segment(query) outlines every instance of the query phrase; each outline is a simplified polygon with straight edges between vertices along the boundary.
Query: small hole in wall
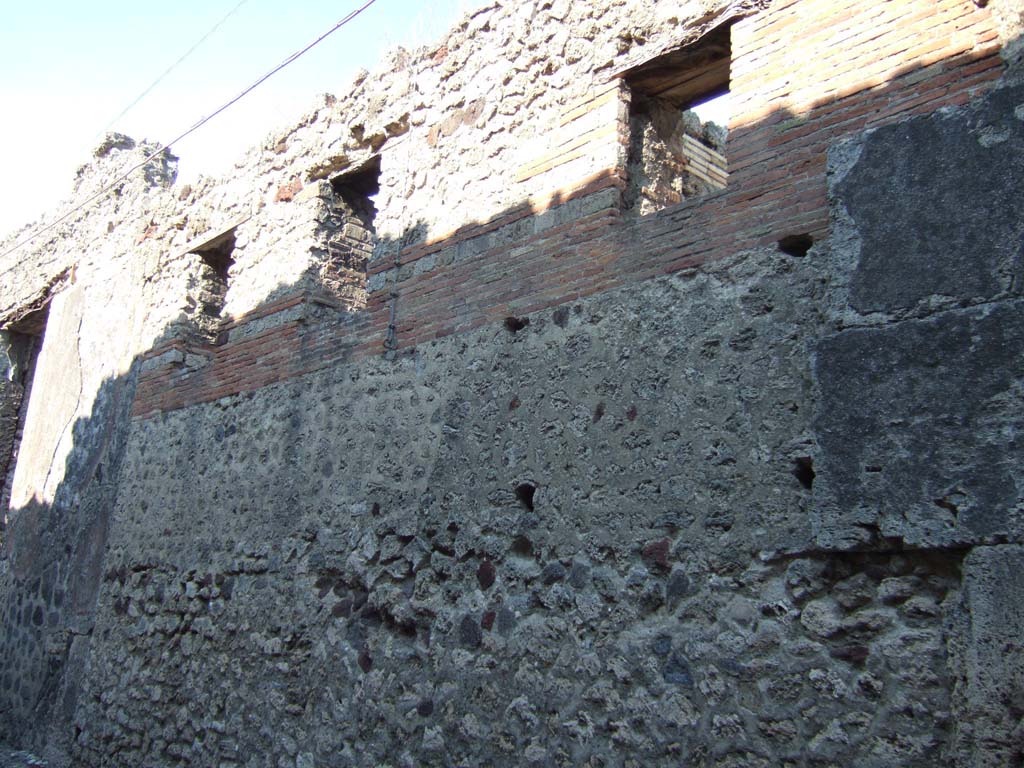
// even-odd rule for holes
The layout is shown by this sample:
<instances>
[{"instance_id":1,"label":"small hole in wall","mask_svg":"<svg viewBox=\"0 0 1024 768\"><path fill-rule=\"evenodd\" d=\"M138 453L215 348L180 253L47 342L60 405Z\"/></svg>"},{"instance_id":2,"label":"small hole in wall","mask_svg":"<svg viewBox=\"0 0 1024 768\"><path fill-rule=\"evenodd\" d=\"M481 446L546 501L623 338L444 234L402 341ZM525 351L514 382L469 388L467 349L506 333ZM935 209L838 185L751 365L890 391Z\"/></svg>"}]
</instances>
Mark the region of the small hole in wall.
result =
<instances>
[{"instance_id":1,"label":"small hole in wall","mask_svg":"<svg viewBox=\"0 0 1024 768\"><path fill-rule=\"evenodd\" d=\"M789 235L782 238L778 241L779 250L790 256L797 257L805 257L815 242L813 238L809 233L801 233L803 234Z\"/></svg>"},{"instance_id":2,"label":"small hole in wall","mask_svg":"<svg viewBox=\"0 0 1024 768\"><path fill-rule=\"evenodd\" d=\"M525 482L518 484L515 488L515 495L522 506L529 511L534 511L534 496L537 488L531 483Z\"/></svg>"},{"instance_id":3,"label":"small hole in wall","mask_svg":"<svg viewBox=\"0 0 1024 768\"><path fill-rule=\"evenodd\" d=\"M530 322L528 318L523 318L510 316L505 319L504 324L505 329L514 334L528 326Z\"/></svg>"},{"instance_id":4,"label":"small hole in wall","mask_svg":"<svg viewBox=\"0 0 1024 768\"><path fill-rule=\"evenodd\" d=\"M813 461L811 457L798 457L794 459L792 473L805 489L811 490L813 486L813 482L816 476L813 467Z\"/></svg>"},{"instance_id":5,"label":"small hole in wall","mask_svg":"<svg viewBox=\"0 0 1024 768\"><path fill-rule=\"evenodd\" d=\"M526 536L520 535L514 538L512 544L512 552L520 556L527 557L533 556L533 544Z\"/></svg>"},{"instance_id":6,"label":"small hole in wall","mask_svg":"<svg viewBox=\"0 0 1024 768\"><path fill-rule=\"evenodd\" d=\"M373 659L370 655L367 650L363 649L358 656L358 664L361 670L367 675L373 668Z\"/></svg>"}]
</instances>

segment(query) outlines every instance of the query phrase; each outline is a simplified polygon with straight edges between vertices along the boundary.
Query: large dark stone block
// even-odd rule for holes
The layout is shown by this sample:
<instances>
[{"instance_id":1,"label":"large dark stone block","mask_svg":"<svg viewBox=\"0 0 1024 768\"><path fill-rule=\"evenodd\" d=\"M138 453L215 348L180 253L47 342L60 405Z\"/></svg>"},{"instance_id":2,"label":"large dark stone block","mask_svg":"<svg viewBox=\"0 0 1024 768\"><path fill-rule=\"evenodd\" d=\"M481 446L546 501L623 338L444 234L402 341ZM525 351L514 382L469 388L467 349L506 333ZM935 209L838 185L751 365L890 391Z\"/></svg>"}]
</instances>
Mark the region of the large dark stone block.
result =
<instances>
[{"instance_id":1,"label":"large dark stone block","mask_svg":"<svg viewBox=\"0 0 1024 768\"><path fill-rule=\"evenodd\" d=\"M1020 118L1024 87L997 89L967 112L944 112L883 127L865 136L857 163L831 190L835 199L844 205L856 228L860 246L850 278L848 303L860 313L907 310L935 296L971 303L1011 292L1020 294L1024 266L1024 121Z\"/></svg>"},{"instance_id":2,"label":"large dark stone block","mask_svg":"<svg viewBox=\"0 0 1024 768\"><path fill-rule=\"evenodd\" d=\"M847 330L819 342L814 367L820 398L815 427L820 449L815 486L815 536L821 546L860 546L880 536L897 538L917 546L937 546L1023 536L1021 483L1024 382L1024 302L1019 301L943 313L931 319L907 321L886 328Z\"/></svg>"}]
</instances>

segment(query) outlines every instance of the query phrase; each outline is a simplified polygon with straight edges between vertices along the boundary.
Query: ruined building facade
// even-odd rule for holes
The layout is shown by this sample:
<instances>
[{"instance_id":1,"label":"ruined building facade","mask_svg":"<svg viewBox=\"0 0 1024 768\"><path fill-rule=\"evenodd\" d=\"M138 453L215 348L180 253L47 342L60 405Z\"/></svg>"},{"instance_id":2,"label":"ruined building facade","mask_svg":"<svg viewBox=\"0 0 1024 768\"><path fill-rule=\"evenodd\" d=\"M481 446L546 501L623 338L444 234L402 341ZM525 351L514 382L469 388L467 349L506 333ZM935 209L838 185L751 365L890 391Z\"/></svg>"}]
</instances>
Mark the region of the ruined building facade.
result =
<instances>
[{"instance_id":1,"label":"ruined building facade","mask_svg":"<svg viewBox=\"0 0 1024 768\"><path fill-rule=\"evenodd\" d=\"M173 156L162 152L100 201L0 260L0 466L4 512L0 572L0 739L43 753L53 765L251 768L333 766L1014 766L1024 761L1024 517L1022 505L1024 392L1024 67L1020 64L1022 9L1016 0L683 0L494 3L469 15L437 46L391 57L242 158L225 178L175 185ZM155 149L112 134L74 180L81 201ZM729 135L689 108L728 91Z\"/></svg>"}]
</instances>

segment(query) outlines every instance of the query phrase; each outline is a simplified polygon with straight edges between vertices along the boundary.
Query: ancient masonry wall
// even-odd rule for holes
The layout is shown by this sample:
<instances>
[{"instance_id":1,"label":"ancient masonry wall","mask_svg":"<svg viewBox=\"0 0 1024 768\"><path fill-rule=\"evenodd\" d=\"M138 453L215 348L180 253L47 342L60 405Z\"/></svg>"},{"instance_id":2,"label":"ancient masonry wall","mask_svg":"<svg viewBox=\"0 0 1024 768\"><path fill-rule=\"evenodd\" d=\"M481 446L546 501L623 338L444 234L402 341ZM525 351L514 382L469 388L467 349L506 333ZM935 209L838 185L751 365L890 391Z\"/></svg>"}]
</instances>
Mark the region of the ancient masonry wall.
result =
<instances>
[{"instance_id":1,"label":"ancient masonry wall","mask_svg":"<svg viewBox=\"0 0 1024 768\"><path fill-rule=\"evenodd\" d=\"M0 262L0 466L5 480L0 577L0 739L44 753L53 765L263 767L381 765L1009 766L1024 762L1024 534L1021 445L1024 252L1024 8L1015 0L595 2L537 1L481 7L432 48L399 52L238 161L229 177L176 186L173 156L161 152L112 194ZM156 148L112 134L77 175L73 199L85 199ZM706 129L681 109L727 83L732 101L723 190Z\"/></svg>"}]
</instances>

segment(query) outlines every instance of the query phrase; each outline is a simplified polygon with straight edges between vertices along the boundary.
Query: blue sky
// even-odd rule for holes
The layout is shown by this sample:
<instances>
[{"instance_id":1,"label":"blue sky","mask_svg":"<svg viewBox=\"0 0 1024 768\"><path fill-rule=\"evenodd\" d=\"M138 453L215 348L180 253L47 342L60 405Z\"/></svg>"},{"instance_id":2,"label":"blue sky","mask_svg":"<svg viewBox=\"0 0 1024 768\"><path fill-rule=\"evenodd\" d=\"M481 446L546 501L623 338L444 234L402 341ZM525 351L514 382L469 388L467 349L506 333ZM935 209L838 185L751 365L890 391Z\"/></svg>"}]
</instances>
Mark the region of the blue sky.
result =
<instances>
[{"instance_id":1,"label":"blue sky","mask_svg":"<svg viewBox=\"0 0 1024 768\"><path fill-rule=\"evenodd\" d=\"M0 97L4 106L0 127L0 236L36 218L69 196L74 169L86 160L108 124L162 73L237 5L241 0L179 0L166 4L121 0L58 0L50 3L18 3L7 9L0 30ZM398 44L411 48L437 39L465 12L483 0L378 0L371 8L173 149L181 157L180 178L218 173L277 126L288 124L305 110L320 92L340 93L360 67L371 68L386 49ZM246 0L217 31L112 128L142 140L169 141L363 4L358 0L302 0L288 4L275 0Z\"/></svg>"}]
</instances>

